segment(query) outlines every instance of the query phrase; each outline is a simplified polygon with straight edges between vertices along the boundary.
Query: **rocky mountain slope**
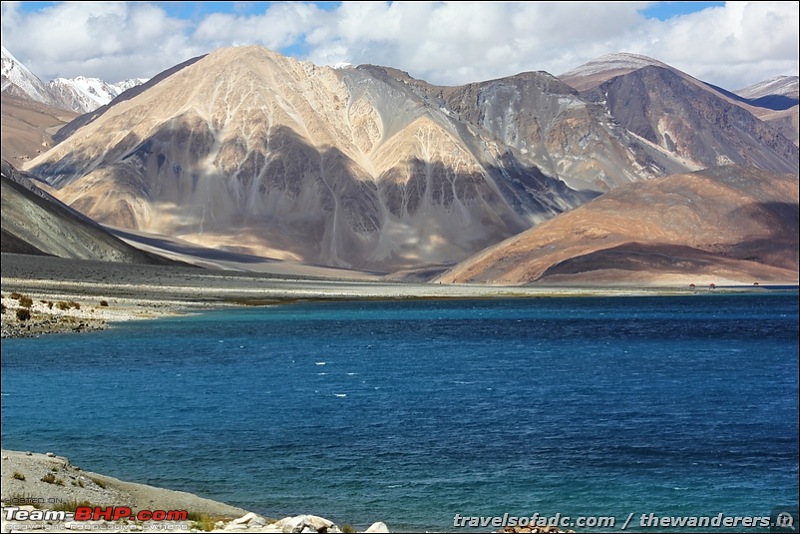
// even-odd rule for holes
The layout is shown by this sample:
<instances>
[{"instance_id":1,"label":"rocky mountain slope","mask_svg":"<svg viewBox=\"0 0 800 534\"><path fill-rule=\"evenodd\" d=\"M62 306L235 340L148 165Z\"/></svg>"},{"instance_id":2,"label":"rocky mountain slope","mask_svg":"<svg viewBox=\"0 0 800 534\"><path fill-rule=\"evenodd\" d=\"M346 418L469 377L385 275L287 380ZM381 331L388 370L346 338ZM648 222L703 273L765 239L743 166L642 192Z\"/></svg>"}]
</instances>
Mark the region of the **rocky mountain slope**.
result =
<instances>
[{"instance_id":1,"label":"rocky mountain slope","mask_svg":"<svg viewBox=\"0 0 800 534\"><path fill-rule=\"evenodd\" d=\"M62 128L55 137L60 143L25 166L48 183L61 200L102 223L225 251L279 260L388 273L405 270L429 272L456 263L485 248L626 184L731 163L782 173L798 173L798 146L749 112L743 98L715 88L650 58L621 54L573 74L572 83L593 80L582 93L546 72L533 72L457 87L437 87L392 68L368 65L330 69L288 58L256 46L223 49L181 64Z\"/></svg>"},{"instance_id":2,"label":"rocky mountain slope","mask_svg":"<svg viewBox=\"0 0 800 534\"><path fill-rule=\"evenodd\" d=\"M99 221L122 227L176 236L192 242L279 259L387 271L429 264L451 263L572 207L618 184L683 168L680 162L617 128L601 108L581 100L575 91L543 72L444 91L390 70L368 66L342 69L319 68L254 46L219 50L175 71L133 96L80 121L80 128L27 167L57 188L61 199ZM533 105L537 120L529 124L519 110Z\"/></svg>"},{"instance_id":3,"label":"rocky mountain slope","mask_svg":"<svg viewBox=\"0 0 800 534\"><path fill-rule=\"evenodd\" d=\"M666 68L655 66L648 66L626 74L615 77L581 94L587 99L604 105L615 119L628 130L701 168L732 163L747 165L776 172L798 172L798 147L740 106L735 105Z\"/></svg>"},{"instance_id":4,"label":"rocky mountain slope","mask_svg":"<svg viewBox=\"0 0 800 534\"><path fill-rule=\"evenodd\" d=\"M438 278L442 282L495 282L517 284L536 282L567 283L668 283L677 281L698 283L788 281L798 281L798 176L794 174L779 175L742 166L726 166L622 186L593 201L479 253Z\"/></svg>"},{"instance_id":5,"label":"rocky mountain slope","mask_svg":"<svg viewBox=\"0 0 800 534\"><path fill-rule=\"evenodd\" d=\"M2 239L2 251L29 254L46 254L65 258L88 259L135 263L172 263L156 256L139 250L114 237L98 225L57 200L42 190L23 173L19 172L3 160L0 185L2 189L2 208L0 212Z\"/></svg>"},{"instance_id":6,"label":"rocky mountain slope","mask_svg":"<svg viewBox=\"0 0 800 534\"><path fill-rule=\"evenodd\" d=\"M690 87L688 93L704 95L704 99L715 97L739 107L768 124L796 145L800 132L797 127L798 83L798 76L781 76L761 82L747 88L732 92L697 79L688 74L655 59L645 56L627 53L617 53L602 56L559 76L560 79L583 94L596 90L601 85L619 76L624 76L646 67L657 67L668 70L676 77L682 79L685 86Z\"/></svg>"}]
</instances>

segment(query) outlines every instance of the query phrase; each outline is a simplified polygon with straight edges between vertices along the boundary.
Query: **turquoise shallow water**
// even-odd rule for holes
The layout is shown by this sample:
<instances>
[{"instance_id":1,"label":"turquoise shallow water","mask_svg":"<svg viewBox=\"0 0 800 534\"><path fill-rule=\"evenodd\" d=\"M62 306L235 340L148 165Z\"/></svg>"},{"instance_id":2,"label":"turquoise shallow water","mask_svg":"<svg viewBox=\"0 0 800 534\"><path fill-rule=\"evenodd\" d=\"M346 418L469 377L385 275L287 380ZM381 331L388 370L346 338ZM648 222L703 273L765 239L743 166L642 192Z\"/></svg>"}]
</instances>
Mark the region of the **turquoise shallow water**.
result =
<instances>
[{"instance_id":1,"label":"turquoise shallow water","mask_svg":"<svg viewBox=\"0 0 800 534\"><path fill-rule=\"evenodd\" d=\"M798 296L778 295L325 303L213 312L187 317L126 324L105 332L2 341L2 443L4 448L56 452L87 468L126 479L188 491L273 516L311 512L362 528L380 519L396 530L453 530L453 515L614 515L621 524L629 513L675 515L768 515L774 506L798 503Z\"/></svg>"}]
</instances>

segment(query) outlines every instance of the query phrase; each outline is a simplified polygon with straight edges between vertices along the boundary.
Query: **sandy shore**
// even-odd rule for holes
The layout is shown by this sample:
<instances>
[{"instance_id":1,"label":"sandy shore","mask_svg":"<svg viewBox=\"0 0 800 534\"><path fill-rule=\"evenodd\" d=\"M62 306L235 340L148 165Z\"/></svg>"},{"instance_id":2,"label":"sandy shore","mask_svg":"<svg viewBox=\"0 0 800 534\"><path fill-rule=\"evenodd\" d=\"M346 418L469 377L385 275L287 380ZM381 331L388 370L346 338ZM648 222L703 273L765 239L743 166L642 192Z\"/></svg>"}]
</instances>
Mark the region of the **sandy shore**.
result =
<instances>
[{"instance_id":1,"label":"sandy shore","mask_svg":"<svg viewBox=\"0 0 800 534\"><path fill-rule=\"evenodd\" d=\"M708 293L708 288L693 289L683 284L641 287L587 285L578 287L546 286L457 285L412 283L367 279L345 279L304 277L250 272L114 263L3 253L2 258L2 333L3 337L33 336L51 332L89 331L106 328L113 322L144 319L226 306L275 304L303 300L445 298L471 298L666 295ZM22 321L17 318L20 301L12 297L12 293L29 297L32 301L30 318ZM751 285L714 290L720 291L755 291Z\"/></svg>"}]
</instances>

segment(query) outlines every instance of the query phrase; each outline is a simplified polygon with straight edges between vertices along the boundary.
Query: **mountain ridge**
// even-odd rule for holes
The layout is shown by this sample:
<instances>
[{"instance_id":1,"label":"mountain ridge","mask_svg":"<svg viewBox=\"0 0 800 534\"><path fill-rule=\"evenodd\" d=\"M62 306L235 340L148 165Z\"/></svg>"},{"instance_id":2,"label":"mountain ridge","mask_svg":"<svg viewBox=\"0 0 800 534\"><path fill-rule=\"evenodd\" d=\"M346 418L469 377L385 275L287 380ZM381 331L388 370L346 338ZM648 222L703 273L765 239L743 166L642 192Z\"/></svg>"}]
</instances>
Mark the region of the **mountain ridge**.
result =
<instances>
[{"instance_id":1,"label":"mountain ridge","mask_svg":"<svg viewBox=\"0 0 800 534\"><path fill-rule=\"evenodd\" d=\"M126 90L146 82L145 78L133 78L110 84L100 79L81 76L72 79L58 78L45 83L20 62L3 45L2 50L2 92L78 113L87 113L107 104Z\"/></svg>"},{"instance_id":2,"label":"mountain ridge","mask_svg":"<svg viewBox=\"0 0 800 534\"><path fill-rule=\"evenodd\" d=\"M292 59L258 46L221 49L173 67L93 113L82 116L58 131L59 144L25 166L49 182L62 200L104 224L151 234L170 235L189 243L272 259L378 272L434 272L618 188L629 184L733 162L779 171L797 172L797 146L715 89L672 68L648 65L617 75L582 93L547 72L531 72L455 87L435 86L395 68L367 65L330 68Z\"/></svg>"}]
</instances>

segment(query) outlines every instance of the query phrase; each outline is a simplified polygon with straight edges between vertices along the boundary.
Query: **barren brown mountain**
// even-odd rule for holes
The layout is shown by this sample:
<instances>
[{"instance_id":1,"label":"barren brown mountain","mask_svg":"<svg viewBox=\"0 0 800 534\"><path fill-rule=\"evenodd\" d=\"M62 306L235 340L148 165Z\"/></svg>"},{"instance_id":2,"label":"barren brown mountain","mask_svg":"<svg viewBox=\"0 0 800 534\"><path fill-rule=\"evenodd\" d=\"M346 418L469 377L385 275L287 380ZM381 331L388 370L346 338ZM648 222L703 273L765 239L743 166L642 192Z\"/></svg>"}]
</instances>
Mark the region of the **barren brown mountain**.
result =
<instances>
[{"instance_id":1,"label":"barren brown mountain","mask_svg":"<svg viewBox=\"0 0 800 534\"><path fill-rule=\"evenodd\" d=\"M623 55L612 66L584 69L572 82L590 80L583 94L547 73L533 72L457 87L437 87L392 68L368 65L333 69L291 59L255 45L218 50L174 67L91 114L83 115L57 132L59 144L25 166L50 185L61 200L103 224L226 252L297 263L381 272L434 273L618 187L639 192L628 184L674 175L693 176L699 185L713 174L680 174L731 162L753 167L738 173L777 176L755 170L798 173L798 146L777 131L784 121L791 127L791 114L772 117L774 128L748 112L745 98L712 87L653 59ZM663 257L661 252L628 244L614 251L613 259L624 265L624 258ZM660 213L669 207L670 195L651 195L629 211ZM770 271L761 278L786 277L797 265L759 259ZM662 245L694 248L691 231ZM749 222L728 221L731 235L750 232ZM740 274L731 265L743 258L716 254L715 259ZM508 281L525 282L543 277L515 274ZM773 240L777 249L768 257L779 258L784 241ZM611 256L591 256L590 261L607 262ZM687 192L706 199L704 188Z\"/></svg>"},{"instance_id":2,"label":"barren brown mountain","mask_svg":"<svg viewBox=\"0 0 800 534\"><path fill-rule=\"evenodd\" d=\"M121 227L174 236L198 244L273 258L336 266L388 271L431 264L452 264L489 245L580 204L619 183L660 175L681 165L617 127L598 105L584 103L572 89L547 74L531 74L455 90L444 96L431 97L423 84L389 69L367 67L341 69L321 68L253 46L219 50L146 84L134 94L64 128L72 134L26 167L58 189L59 198L96 220ZM541 106L521 114L521 107Z\"/></svg>"},{"instance_id":3,"label":"barren brown mountain","mask_svg":"<svg viewBox=\"0 0 800 534\"><path fill-rule=\"evenodd\" d=\"M532 282L568 283L709 283L798 282L798 176L794 174L777 174L739 166L725 166L622 186L595 200L488 249L463 262L439 278L442 282L479 282L524 284Z\"/></svg>"},{"instance_id":4,"label":"barren brown mountain","mask_svg":"<svg viewBox=\"0 0 800 534\"><path fill-rule=\"evenodd\" d=\"M57 108L4 92L1 97L2 117L0 121L0 142L2 154L2 159L10 162L17 167L52 147L55 143L53 137L56 131L77 117L76 113Z\"/></svg>"}]
</instances>

